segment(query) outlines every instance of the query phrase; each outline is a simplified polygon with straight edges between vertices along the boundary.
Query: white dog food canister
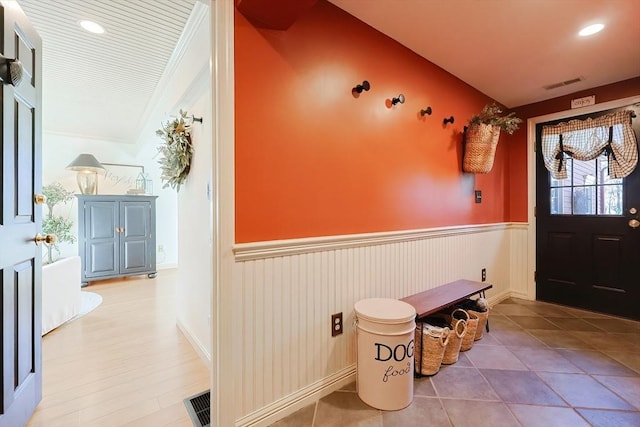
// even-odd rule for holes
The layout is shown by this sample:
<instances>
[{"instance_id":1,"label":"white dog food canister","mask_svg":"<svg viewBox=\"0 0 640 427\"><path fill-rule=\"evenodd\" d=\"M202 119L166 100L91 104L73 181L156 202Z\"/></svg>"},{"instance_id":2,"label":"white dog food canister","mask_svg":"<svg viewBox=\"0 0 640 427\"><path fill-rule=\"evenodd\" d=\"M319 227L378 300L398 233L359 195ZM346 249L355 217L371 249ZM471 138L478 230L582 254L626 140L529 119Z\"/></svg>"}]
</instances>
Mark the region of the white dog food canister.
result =
<instances>
[{"instance_id":1,"label":"white dog food canister","mask_svg":"<svg viewBox=\"0 0 640 427\"><path fill-rule=\"evenodd\" d=\"M360 399L368 405L381 410L398 410L409 406L413 399L414 343L415 318L416 314L414 307L400 300L381 298L373 298L359 301L355 304L356 321L357 359L356 386Z\"/></svg>"}]
</instances>

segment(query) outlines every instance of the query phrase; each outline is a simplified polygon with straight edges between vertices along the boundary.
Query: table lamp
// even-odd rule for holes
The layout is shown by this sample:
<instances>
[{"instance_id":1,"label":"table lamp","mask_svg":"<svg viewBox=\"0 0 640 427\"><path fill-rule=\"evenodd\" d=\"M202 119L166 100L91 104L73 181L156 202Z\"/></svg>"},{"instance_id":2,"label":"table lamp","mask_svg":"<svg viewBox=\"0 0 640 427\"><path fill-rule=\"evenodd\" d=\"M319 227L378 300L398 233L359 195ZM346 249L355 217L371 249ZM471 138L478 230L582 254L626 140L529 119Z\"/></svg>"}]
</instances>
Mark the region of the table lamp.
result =
<instances>
[{"instance_id":1,"label":"table lamp","mask_svg":"<svg viewBox=\"0 0 640 427\"><path fill-rule=\"evenodd\" d=\"M65 168L68 170L77 171L77 181L81 194L97 194L98 187L97 174L99 172L105 170L101 163L91 154L82 153Z\"/></svg>"}]
</instances>

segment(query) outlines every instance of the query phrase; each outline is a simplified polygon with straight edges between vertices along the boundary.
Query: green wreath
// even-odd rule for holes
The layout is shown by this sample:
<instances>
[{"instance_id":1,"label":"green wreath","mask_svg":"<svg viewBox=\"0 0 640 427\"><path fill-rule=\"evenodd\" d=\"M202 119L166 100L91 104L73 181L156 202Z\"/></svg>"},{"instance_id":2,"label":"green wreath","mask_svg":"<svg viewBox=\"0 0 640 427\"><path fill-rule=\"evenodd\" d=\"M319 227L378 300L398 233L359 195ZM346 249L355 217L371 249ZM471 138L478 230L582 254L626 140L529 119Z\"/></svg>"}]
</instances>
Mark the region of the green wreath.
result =
<instances>
[{"instance_id":1,"label":"green wreath","mask_svg":"<svg viewBox=\"0 0 640 427\"><path fill-rule=\"evenodd\" d=\"M169 187L178 191L189 173L192 158L194 150L191 137L193 118L187 115L187 112L180 110L180 115L175 119L164 124L161 129L156 131L156 135L164 139L164 143L158 147L158 151L161 156L159 163L161 170L161 175L160 177L163 182L163 188Z\"/></svg>"}]
</instances>

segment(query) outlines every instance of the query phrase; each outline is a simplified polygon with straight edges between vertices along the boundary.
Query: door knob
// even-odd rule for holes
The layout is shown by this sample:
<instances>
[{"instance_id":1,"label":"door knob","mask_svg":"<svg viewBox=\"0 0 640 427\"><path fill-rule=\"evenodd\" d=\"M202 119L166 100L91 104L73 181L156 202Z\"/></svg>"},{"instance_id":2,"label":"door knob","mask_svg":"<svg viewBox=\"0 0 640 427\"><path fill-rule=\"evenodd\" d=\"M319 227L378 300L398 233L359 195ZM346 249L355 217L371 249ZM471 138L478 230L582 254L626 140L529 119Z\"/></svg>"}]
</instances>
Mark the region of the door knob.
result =
<instances>
[{"instance_id":1,"label":"door knob","mask_svg":"<svg viewBox=\"0 0 640 427\"><path fill-rule=\"evenodd\" d=\"M40 205L46 203L46 196L42 194L35 194L34 196L34 200L35 204Z\"/></svg>"},{"instance_id":2,"label":"door knob","mask_svg":"<svg viewBox=\"0 0 640 427\"><path fill-rule=\"evenodd\" d=\"M630 219L628 223L631 228L638 228L640 225L640 221L636 219Z\"/></svg>"},{"instance_id":3,"label":"door knob","mask_svg":"<svg viewBox=\"0 0 640 427\"><path fill-rule=\"evenodd\" d=\"M47 244L53 244L56 242L57 238L55 234L52 234L42 235L38 233L35 237L34 240L36 244L37 245L38 245L43 242Z\"/></svg>"},{"instance_id":4,"label":"door knob","mask_svg":"<svg viewBox=\"0 0 640 427\"><path fill-rule=\"evenodd\" d=\"M22 79L23 75L23 68L21 62L17 59L7 58L0 54L0 81L4 84L10 84L14 86L18 86Z\"/></svg>"}]
</instances>

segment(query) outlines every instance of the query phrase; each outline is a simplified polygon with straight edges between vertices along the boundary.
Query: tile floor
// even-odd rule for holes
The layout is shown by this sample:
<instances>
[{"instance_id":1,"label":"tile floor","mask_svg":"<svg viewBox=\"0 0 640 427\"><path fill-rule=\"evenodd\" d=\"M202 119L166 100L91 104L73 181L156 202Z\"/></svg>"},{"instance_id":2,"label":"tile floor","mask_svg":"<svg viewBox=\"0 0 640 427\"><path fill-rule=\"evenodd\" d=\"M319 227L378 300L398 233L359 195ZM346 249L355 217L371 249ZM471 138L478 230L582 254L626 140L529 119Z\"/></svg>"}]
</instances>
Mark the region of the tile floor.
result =
<instances>
[{"instance_id":1,"label":"tile floor","mask_svg":"<svg viewBox=\"0 0 640 427\"><path fill-rule=\"evenodd\" d=\"M509 298L493 308L490 315L491 332L475 343L471 350L461 353L457 364L442 367L438 374L414 380L414 401L408 408L398 411L382 411L369 407L360 400L353 383L341 390L337 391L272 425L276 427L328 426L387 427L396 426L409 427L470 426L479 427L526 426L554 427L591 426L640 427L640 323L546 303Z\"/></svg>"}]
</instances>

